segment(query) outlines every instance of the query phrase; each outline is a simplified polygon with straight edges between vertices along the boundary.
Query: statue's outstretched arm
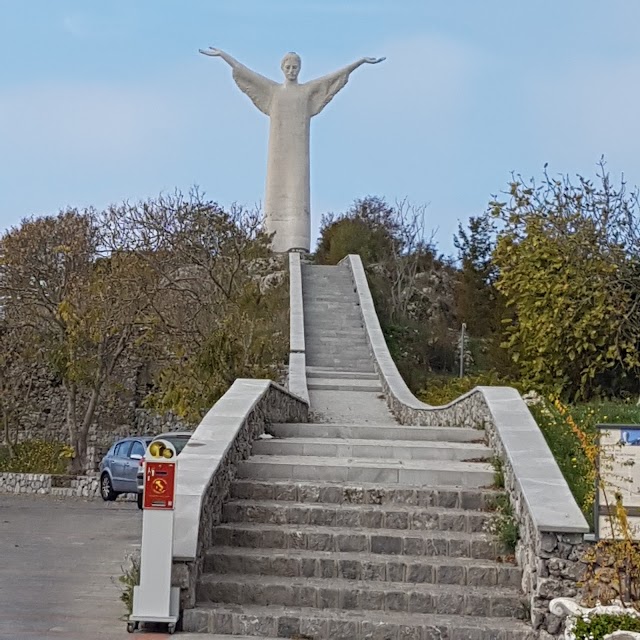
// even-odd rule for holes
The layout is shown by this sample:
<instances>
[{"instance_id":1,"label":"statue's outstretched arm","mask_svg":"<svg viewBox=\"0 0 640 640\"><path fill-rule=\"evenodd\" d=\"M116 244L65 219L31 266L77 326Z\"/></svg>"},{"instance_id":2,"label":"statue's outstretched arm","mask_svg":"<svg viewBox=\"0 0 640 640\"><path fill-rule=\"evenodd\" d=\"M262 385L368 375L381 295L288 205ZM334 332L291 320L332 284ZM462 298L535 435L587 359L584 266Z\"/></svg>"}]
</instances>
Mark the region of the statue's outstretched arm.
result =
<instances>
[{"instance_id":1,"label":"statue's outstretched arm","mask_svg":"<svg viewBox=\"0 0 640 640\"><path fill-rule=\"evenodd\" d=\"M222 50L214 47L205 50L199 49L200 53L213 57L220 57L232 68L233 78L240 90L248 96L259 110L267 115L270 115L270 107L273 91L277 84L273 81L253 71Z\"/></svg>"},{"instance_id":2,"label":"statue's outstretched arm","mask_svg":"<svg viewBox=\"0 0 640 640\"><path fill-rule=\"evenodd\" d=\"M377 64L384 61L387 58L383 57L378 58L370 57L364 57L347 66L343 71L350 73L364 64Z\"/></svg>"},{"instance_id":3,"label":"statue's outstretched arm","mask_svg":"<svg viewBox=\"0 0 640 640\"><path fill-rule=\"evenodd\" d=\"M347 84L350 74L356 69L364 64L376 64L385 60L385 57L380 58L364 57L337 71L312 81L308 83L310 94L310 112L313 117L321 112L324 108L341 89Z\"/></svg>"},{"instance_id":4,"label":"statue's outstretched arm","mask_svg":"<svg viewBox=\"0 0 640 640\"><path fill-rule=\"evenodd\" d=\"M222 50L214 47L209 47L207 50L199 49L199 52L205 55L212 57L219 57L222 59L234 69L242 65L237 60Z\"/></svg>"}]
</instances>

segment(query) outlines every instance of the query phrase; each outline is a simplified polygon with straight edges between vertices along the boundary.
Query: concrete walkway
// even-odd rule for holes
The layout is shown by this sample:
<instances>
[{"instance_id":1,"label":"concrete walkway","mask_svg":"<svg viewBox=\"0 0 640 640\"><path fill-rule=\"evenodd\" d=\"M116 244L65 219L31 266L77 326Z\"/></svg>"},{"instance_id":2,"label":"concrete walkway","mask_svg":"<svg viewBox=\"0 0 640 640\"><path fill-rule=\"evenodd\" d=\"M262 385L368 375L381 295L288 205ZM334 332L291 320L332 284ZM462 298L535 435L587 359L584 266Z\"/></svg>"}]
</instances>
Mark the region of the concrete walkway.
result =
<instances>
[{"instance_id":1,"label":"concrete walkway","mask_svg":"<svg viewBox=\"0 0 640 640\"><path fill-rule=\"evenodd\" d=\"M47 496L24 496L0 495L0 637L4 640L123 640L131 637L126 631L126 622L119 620L124 613L124 606L119 599L121 587L117 580L126 556L139 546L141 534L141 514L133 502L104 503L98 500L58 499ZM144 638L162 637L166 634L148 634Z\"/></svg>"}]
</instances>

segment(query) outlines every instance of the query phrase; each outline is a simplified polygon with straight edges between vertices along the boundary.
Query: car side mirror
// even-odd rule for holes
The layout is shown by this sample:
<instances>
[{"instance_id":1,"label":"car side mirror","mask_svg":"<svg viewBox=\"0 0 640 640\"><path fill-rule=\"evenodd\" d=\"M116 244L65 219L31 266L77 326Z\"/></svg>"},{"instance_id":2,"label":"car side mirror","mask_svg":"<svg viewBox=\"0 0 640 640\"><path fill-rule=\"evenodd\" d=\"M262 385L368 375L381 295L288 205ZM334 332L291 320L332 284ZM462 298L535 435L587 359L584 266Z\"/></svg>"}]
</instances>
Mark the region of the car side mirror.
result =
<instances>
[{"instance_id":1,"label":"car side mirror","mask_svg":"<svg viewBox=\"0 0 640 640\"><path fill-rule=\"evenodd\" d=\"M140 454L135 453L130 455L130 459L137 460L141 460L143 456Z\"/></svg>"}]
</instances>

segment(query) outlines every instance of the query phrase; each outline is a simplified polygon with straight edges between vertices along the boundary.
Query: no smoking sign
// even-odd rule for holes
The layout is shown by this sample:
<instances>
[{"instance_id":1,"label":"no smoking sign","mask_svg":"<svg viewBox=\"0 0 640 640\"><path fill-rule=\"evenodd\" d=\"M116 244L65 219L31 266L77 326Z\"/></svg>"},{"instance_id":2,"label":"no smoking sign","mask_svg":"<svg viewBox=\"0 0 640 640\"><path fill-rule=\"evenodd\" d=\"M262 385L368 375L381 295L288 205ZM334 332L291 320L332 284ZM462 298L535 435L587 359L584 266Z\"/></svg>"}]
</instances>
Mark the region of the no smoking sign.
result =
<instances>
[{"instance_id":1,"label":"no smoking sign","mask_svg":"<svg viewBox=\"0 0 640 640\"><path fill-rule=\"evenodd\" d=\"M174 509L175 470L176 465L171 462L159 462L147 460L145 466L144 505L144 509Z\"/></svg>"}]
</instances>

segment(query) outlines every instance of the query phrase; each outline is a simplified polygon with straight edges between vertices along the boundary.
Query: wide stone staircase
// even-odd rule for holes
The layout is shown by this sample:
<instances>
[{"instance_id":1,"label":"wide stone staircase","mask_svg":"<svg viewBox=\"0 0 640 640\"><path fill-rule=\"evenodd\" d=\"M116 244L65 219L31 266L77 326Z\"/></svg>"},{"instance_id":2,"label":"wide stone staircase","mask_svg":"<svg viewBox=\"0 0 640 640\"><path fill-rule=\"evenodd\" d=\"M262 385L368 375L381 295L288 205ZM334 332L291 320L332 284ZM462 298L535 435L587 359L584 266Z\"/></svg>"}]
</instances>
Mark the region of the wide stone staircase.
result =
<instances>
[{"instance_id":1,"label":"wide stone staircase","mask_svg":"<svg viewBox=\"0 0 640 640\"><path fill-rule=\"evenodd\" d=\"M224 511L224 522L213 530L214 545L206 552L204 573L197 589L198 607L185 612L184 629L226 635L325 640L531 640L537 636L525 622L520 570L509 560L497 539L486 531L499 492L492 488L494 472L482 431L465 428L398 425L388 411L369 351L352 280L348 268L302 265L307 372L313 422L305 424L272 424L267 435L255 443L252 457L242 463Z\"/></svg>"}]
</instances>

